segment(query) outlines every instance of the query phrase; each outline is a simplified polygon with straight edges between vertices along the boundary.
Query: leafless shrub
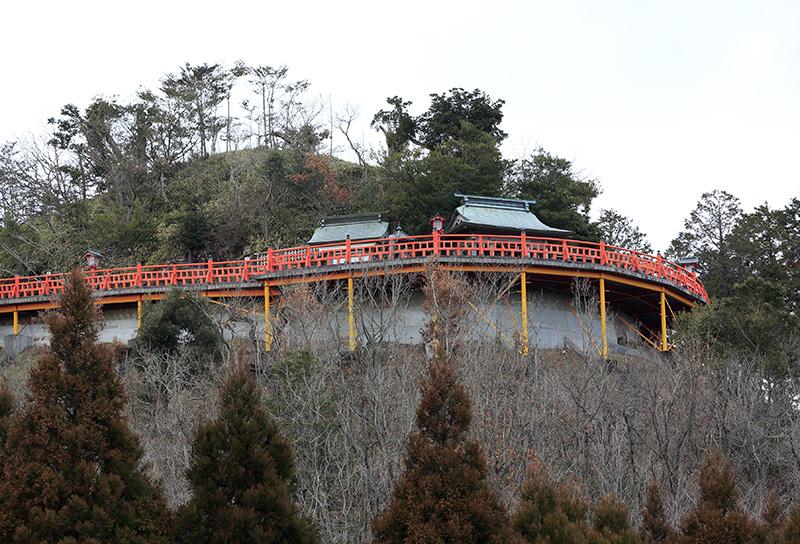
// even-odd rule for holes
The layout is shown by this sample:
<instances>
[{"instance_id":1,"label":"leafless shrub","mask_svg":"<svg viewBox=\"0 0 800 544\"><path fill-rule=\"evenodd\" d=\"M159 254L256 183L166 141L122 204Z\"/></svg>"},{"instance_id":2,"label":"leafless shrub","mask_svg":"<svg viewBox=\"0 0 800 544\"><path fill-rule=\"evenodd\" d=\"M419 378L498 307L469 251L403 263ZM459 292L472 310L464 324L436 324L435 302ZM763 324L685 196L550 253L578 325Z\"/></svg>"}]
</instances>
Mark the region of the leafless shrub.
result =
<instances>
[{"instance_id":1,"label":"leafless shrub","mask_svg":"<svg viewBox=\"0 0 800 544\"><path fill-rule=\"evenodd\" d=\"M776 486L785 503L800 500L800 413L797 408L800 380L791 377L778 384L766 380L755 360L713 360L706 351L682 348L663 358L601 360L591 345L585 350L540 350L533 333L527 357L502 335L514 336L516 324L508 312L518 312L518 275L501 273L478 277L456 274L445 276L448 291L437 291L436 303L426 308L438 314L473 402L473 435L483 444L494 488L508 505L514 508L529 458L535 454L557 479L578 480L585 495L594 501L613 491L638 515L648 481L654 477L661 485L668 515L676 522L694 502L698 468L703 455L711 448L720 448L732 459L745 509L758 514L770 487ZM254 365L267 405L293 443L298 469L296 492L304 509L315 518L326 543L369 542L369 524L384 504L400 470L406 437L412 427L418 398L417 384L426 359L423 346L400 343L399 333L416 325L405 321L424 307L417 288L422 278L355 278L355 314L360 348L347 352L347 291L345 282L289 287L273 303L274 349L263 353L263 315L260 301L243 301L241 316L251 334L230 343L233 355L243 350L262 362ZM151 474L160 479L172 505L185 501L189 493L184 474L196 425L213 414L217 374L195 374L186 360L148 357L124 371L131 425L140 435ZM581 295L573 302L577 315L597 315L595 288L586 282L574 290ZM529 313L536 316L536 298L529 302ZM2 366L0 373L9 375L10 367Z\"/></svg>"}]
</instances>

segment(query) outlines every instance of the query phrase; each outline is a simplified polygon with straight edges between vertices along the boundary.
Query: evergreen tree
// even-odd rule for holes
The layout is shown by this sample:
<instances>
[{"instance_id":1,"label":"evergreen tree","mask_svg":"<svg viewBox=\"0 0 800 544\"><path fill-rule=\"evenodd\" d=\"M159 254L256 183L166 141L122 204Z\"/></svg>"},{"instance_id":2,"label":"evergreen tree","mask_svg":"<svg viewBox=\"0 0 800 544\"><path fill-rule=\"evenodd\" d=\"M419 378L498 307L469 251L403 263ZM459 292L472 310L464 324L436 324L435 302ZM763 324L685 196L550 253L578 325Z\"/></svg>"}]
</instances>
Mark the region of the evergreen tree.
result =
<instances>
[{"instance_id":1,"label":"evergreen tree","mask_svg":"<svg viewBox=\"0 0 800 544\"><path fill-rule=\"evenodd\" d=\"M597 225L599 234L602 240L611 245L648 253L652 252L652 248L645 235L633 221L632 219L623 215L618 211L611 209L602 209Z\"/></svg>"},{"instance_id":2,"label":"evergreen tree","mask_svg":"<svg viewBox=\"0 0 800 544\"><path fill-rule=\"evenodd\" d=\"M587 542L588 526L586 522L587 508L585 501L580 498L571 486L564 484L557 486L550 478L540 462L534 461L529 468L523 485L519 507L513 519L513 528L529 543L580 544Z\"/></svg>"},{"instance_id":3,"label":"evergreen tree","mask_svg":"<svg viewBox=\"0 0 800 544\"><path fill-rule=\"evenodd\" d=\"M765 536L771 541L779 541L783 522L783 512L780 498L775 489L771 489L768 494L761 518L761 529Z\"/></svg>"},{"instance_id":4,"label":"evergreen tree","mask_svg":"<svg viewBox=\"0 0 800 544\"><path fill-rule=\"evenodd\" d=\"M4 380L0 380L0 450L2 450L11 420L11 417L15 408L15 400L6 381ZM0 456L0 461L2 461L2 456Z\"/></svg>"},{"instance_id":5,"label":"evergreen tree","mask_svg":"<svg viewBox=\"0 0 800 544\"><path fill-rule=\"evenodd\" d=\"M795 544L800 543L800 505L796 505L791 511L787 517L783 525L782 532L783 541L787 544Z\"/></svg>"},{"instance_id":6,"label":"evergreen tree","mask_svg":"<svg viewBox=\"0 0 800 544\"><path fill-rule=\"evenodd\" d=\"M682 530L685 543L690 544L737 544L754 543L758 541L757 525L738 506L738 498L732 468L729 461L718 451L706 456L700 474L700 496L697 506L684 517Z\"/></svg>"},{"instance_id":7,"label":"evergreen tree","mask_svg":"<svg viewBox=\"0 0 800 544\"><path fill-rule=\"evenodd\" d=\"M458 382L455 370L440 348L428 368L428 374L421 384L422 398L416 414L417 430L410 435L407 445L404 475L396 482L387 508L373 523L375 541L381 543L432 542L445 543L506 543L519 541L511 529L507 514L487 484L485 460L479 444L465 437L471 420L471 402L462 384Z\"/></svg>"},{"instance_id":8,"label":"evergreen tree","mask_svg":"<svg viewBox=\"0 0 800 544\"><path fill-rule=\"evenodd\" d=\"M229 376L221 390L219 417L197 429L193 447L191 464L187 474L194 496L180 512L175 541L194 544L231 542L242 543L310 543L318 541L310 522L299 513L290 496L290 485L294 476L294 462L289 444L281 434L277 424L264 410L256 383L242 365Z\"/></svg>"},{"instance_id":9,"label":"evergreen tree","mask_svg":"<svg viewBox=\"0 0 800 544\"><path fill-rule=\"evenodd\" d=\"M209 303L194 294L175 290L170 292L160 301L147 307L136 342L137 347L153 352L170 354L187 353L193 360L218 359L223 342L222 335L219 328L209 314Z\"/></svg>"},{"instance_id":10,"label":"evergreen tree","mask_svg":"<svg viewBox=\"0 0 800 544\"><path fill-rule=\"evenodd\" d=\"M54 542L152 543L164 541L165 510L161 496L146 478L140 465L142 450L122 414L125 403L124 391L114 369L115 357L113 346L97 344L100 316L81 274L76 271L69 275L60 303L60 310L49 315L47 321L51 337L50 348L30 374L28 403L11 423L6 440L0 485L0 542Z\"/></svg>"},{"instance_id":11,"label":"evergreen tree","mask_svg":"<svg viewBox=\"0 0 800 544\"><path fill-rule=\"evenodd\" d=\"M736 275L735 259L730 246L734 229L742 214L739 198L723 190L715 190L708 193L704 193L694 209L684 223L684 230L672 242L668 251L669 256L677 258L693 255L699 257L703 270L702 279L711 296L727 296L738 279Z\"/></svg>"},{"instance_id":12,"label":"evergreen tree","mask_svg":"<svg viewBox=\"0 0 800 544\"><path fill-rule=\"evenodd\" d=\"M663 503L659 486L654 478L648 486L645 501L644 510L642 513L642 525L640 531L641 540L647 544L667 542L673 537L673 531L666 519Z\"/></svg>"},{"instance_id":13,"label":"evergreen tree","mask_svg":"<svg viewBox=\"0 0 800 544\"><path fill-rule=\"evenodd\" d=\"M592 544L636 544L639 540L637 535L630 525L628 508L612 495L606 495L596 507L593 515L592 526L594 533L588 541Z\"/></svg>"},{"instance_id":14,"label":"evergreen tree","mask_svg":"<svg viewBox=\"0 0 800 544\"><path fill-rule=\"evenodd\" d=\"M598 235L597 227L590 222L589 214L592 202L600 193L600 184L595 180L587 179L575 170L571 161L554 155L539 147L531 156L516 162L509 172L506 182L505 191L510 197L535 200L532 210L542 222L553 227L570 230L578 237L588 239L596 239Z\"/></svg>"}]
</instances>

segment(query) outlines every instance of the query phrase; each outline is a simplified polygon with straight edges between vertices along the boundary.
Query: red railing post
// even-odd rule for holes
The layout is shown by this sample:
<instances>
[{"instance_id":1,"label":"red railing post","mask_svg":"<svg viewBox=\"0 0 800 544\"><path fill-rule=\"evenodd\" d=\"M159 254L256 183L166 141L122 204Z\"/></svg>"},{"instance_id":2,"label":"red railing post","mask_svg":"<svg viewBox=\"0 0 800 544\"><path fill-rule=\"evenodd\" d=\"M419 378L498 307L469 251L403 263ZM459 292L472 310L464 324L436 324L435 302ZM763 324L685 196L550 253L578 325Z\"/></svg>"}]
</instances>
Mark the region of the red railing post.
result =
<instances>
[{"instance_id":1,"label":"red railing post","mask_svg":"<svg viewBox=\"0 0 800 544\"><path fill-rule=\"evenodd\" d=\"M568 245L566 240L562 240L562 258L565 262L569 260L569 250Z\"/></svg>"},{"instance_id":2,"label":"red railing post","mask_svg":"<svg viewBox=\"0 0 800 544\"><path fill-rule=\"evenodd\" d=\"M273 252L272 248L268 248L267 253L267 271L272 273L273 269Z\"/></svg>"},{"instance_id":3,"label":"red railing post","mask_svg":"<svg viewBox=\"0 0 800 544\"><path fill-rule=\"evenodd\" d=\"M244 262L243 269L241 277L241 281L249 281L249 259L244 259Z\"/></svg>"},{"instance_id":4,"label":"red railing post","mask_svg":"<svg viewBox=\"0 0 800 544\"><path fill-rule=\"evenodd\" d=\"M142 264L143 263L139 262L136 267L135 284L138 287L142 287Z\"/></svg>"},{"instance_id":5,"label":"red railing post","mask_svg":"<svg viewBox=\"0 0 800 544\"><path fill-rule=\"evenodd\" d=\"M49 275L45 275L45 279L44 284L41 291L41 294L45 295L49 295L50 293L50 275L48 274Z\"/></svg>"},{"instance_id":6,"label":"red railing post","mask_svg":"<svg viewBox=\"0 0 800 544\"><path fill-rule=\"evenodd\" d=\"M605 243L602 239L599 243L600 260L600 264L602 265L606 265L607 263L607 257Z\"/></svg>"},{"instance_id":7,"label":"red railing post","mask_svg":"<svg viewBox=\"0 0 800 544\"><path fill-rule=\"evenodd\" d=\"M346 241L345 250L345 262L349 265L351 261L351 240L348 234Z\"/></svg>"},{"instance_id":8,"label":"red railing post","mask_svg":"<svg viewBox=\"0 0 800 544\"><path fill-rule=\"evenodd\" d=\"M523 259L525 259L529 256L527 244L526 232L522 231L520 236L521 242L521 255Z\"/></svg>"},{"instance_id":9,"label":"red railing post","mask_svg":"<svg viewBox=\"0 0 800 544\"><path fill-rule=\"evenodd\" d=\"M172 285L176 285L177 283L177 265L173 264L170 276L170 284Z\"/></svg>"},{"instance_id":10,"label":"red railing post","mask_svg":"<svg viewBox=\"0 0 800 544\"><path fill-rule=\"evenodd\" d=\"M664 275L663 257L659 254L657 256L656 277L663 277Z\"/></svg>"},{"instance_id":11,"label":"red railing post","mask_svg":"<svg viewBox=\"0 0 800 544\"><path fill-rule=\"evenodd\" d=\"M305 254L306 252L305 264L306 268L310 268L311 266L311 247L306 245L306 249Z\"/></svg>"},{"instance_id":12,"label":"red railing post","mask_svg":"<svg viewBox=\"0 0 800 544\"><path fill-rule=\"evenodd\" d=\"M212 284L214 280L213 271L213 259L209 258L207 262L207 266L206 283L211 284Z\"/></svg>"},{"instance_id":13,"label":"red railing post","mask_svg":"<svg viewBox=\"0 0 800 544\"><path fill-rule=\"evenodd\" d=\"M12 298L17 298L19 297L20 289L20 277L17 275L15 275L14 280L14 282L12 290Z\"/></svg>"},{"instance_id":14,"label":"red railing post","mask_svg":"<svg viewBox=\"0 0 800 544\"><path fill-rule=\"evenodd\" d=\"M440 237L440 233L438 230L434 230L432 234L433 248L433 253L435 256L439 256L441 251L440 246L441 242Z\"/></svg>"}]
</instances>

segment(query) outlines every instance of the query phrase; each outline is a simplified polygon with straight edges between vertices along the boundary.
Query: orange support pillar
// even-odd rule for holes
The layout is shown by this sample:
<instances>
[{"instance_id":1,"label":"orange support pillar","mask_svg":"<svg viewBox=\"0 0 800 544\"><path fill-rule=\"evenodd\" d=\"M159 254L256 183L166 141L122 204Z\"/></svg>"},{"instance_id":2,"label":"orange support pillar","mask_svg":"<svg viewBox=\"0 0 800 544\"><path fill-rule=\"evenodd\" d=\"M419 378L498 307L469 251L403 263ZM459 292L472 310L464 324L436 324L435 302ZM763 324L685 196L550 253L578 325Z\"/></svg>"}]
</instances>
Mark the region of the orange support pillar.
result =
<instances>
[{"instance_id":1,"label":"orange support pillar","mask_svg":"<svg viewBox=\"0 0 800 544\"><path fill-rule=\"evenodd\" d=\"M270 353L272 344L271 324L270 307L270 292L269 285L266 281L264 284L264 313L265 335L265 351Z\"/></svg>"},{"instance_id":2,"label":"orange support pillar","mask_svg":"<svg viewBox=\"0 0 800 544\"><path fill-rule=\"evenodd\" d=\"M347 278L348 304L348 321L349 343L349 351L354 352L357 346L355 325L354 310L353 276Z\"/></svg>"},{"instance_id":3,"label":"orange support pillar","mask_svg":"<svg viewBox=\"0 0 800 544\"><path fill-rule=\"evenodd\" d=\"M600 294L600 316L601 324L602 346L602 357L607 360L608 356L607 327L606 304L606 298L605 279L602 275L599 282L600 284L599 288Z\"/></svg>"},{"instance_id":4,"label":"orange support pillar","mask_svg":"<svg viewBox=\"0 0 800 544\"><path fill-rule=\"evenodd\" d=\"M661 328L661 351L665 352L669 350L667 335L666 301L666 297L664 289L662 287L660 294L660 306Z\"/></svg>"},{"instance_id":5,"label":"orange support pillar","mask_svg":"<svg viewBox=\"0 0 800 544\"><path fill-rule=\"evenodd\" d=\"M142 319L143 307L143 303L141 295L140 295L137 300L137 334L139 333L141 329Z\"/></svg>"},{"instance_id":6,"label":"orange support pillar","mask_svg":"<svg viewBox=\"0 0 800 544\"><path fill-rule=\"evenodd\" d=\"M527 302L526 277L526 272L522 271L520 275L521 293L521 355L529 355L528 321Z\"/></svg>"}]
</instances>

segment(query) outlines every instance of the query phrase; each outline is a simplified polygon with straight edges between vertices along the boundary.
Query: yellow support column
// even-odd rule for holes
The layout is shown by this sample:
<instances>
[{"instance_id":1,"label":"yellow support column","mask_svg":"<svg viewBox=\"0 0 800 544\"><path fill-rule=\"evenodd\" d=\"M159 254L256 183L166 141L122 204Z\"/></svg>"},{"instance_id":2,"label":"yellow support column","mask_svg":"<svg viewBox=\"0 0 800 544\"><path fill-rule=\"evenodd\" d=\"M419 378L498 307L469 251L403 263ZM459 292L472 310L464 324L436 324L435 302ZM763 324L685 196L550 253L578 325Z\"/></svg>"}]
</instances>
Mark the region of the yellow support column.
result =
<instances>
[{"instance_id":1,"label":"yellow support column","mask_svg":"<svg viewBox=\"0 0 800 544\"><path fill-rule=\"evenodd\" d=\"M526 279L526 272L522 271L520 275L521 293L521 351L522 355L528 355L529 351L528 324L527 302Z\"/></svg>"},{"instance_id":2,"label":"yellow support column","mask_svg":"<svg viewBox=\"0 0 800 544\"><path fill-rule=\"evenodd\" d=\"M354 312L353 278L348 276L348 282L347 286L348 292L348 315L349 337L349 350L353 353L356 349L356 336Z\"/></svg>"},{"instance_id":3,"label":"yellow support column","mask_svg":"<svg viewBox=\"0 0 800 544\"><path fill-rule=\"evenodd\" d=\"M143 308L143 304L141 296L140 295L137 301L137 333L141 331L142 316Z\"/></svg>"},{"instance_id":4,"label":"yellow support column","mask_svg":"<svg viewBox=\"0 0 800 544\"><path fill-rule=\"evenodd\" d=\"M19 332L19 321L18 310L15 309L13 312L13 334L14 336L18 336Z\"/></svg>"},{"instance_id":5,"label":"yellow support column","mask_svg":"<svg viewBox=\"0 0 800 544\"><path fill-rule=\"evenodd\" d=\"M264 315L265 337L265 351L270 353L272 342L271 326L270 305L270 292L269 285L266 281L264 284Z\"/></svg>"},{"instance_id":6,"label":"yellow support column","mask_svg":"<svg viewBox=\"0 0 800 544\"><path fill-rule=\"evenodd\" d=\"M666 304L666 297L664 289L662 287L660 294L661 339L661 351L664 352L668 351L667 332Z\"/></svg>"},{"instance_id":7,"label":"yellow support column","mask_svg":"<svg viewBox=\"0 0 800 544\"><path fill-rule=\"evenodd\" d=\"M602 347L602 356L605 360L608 356L607 328L606 317L606 298L605 279L601 275L599 288L600 292L600 315L601 325Z\"/></svg>"}]
</instances>

